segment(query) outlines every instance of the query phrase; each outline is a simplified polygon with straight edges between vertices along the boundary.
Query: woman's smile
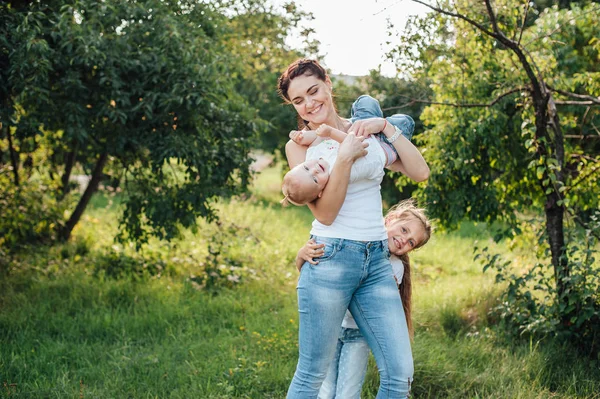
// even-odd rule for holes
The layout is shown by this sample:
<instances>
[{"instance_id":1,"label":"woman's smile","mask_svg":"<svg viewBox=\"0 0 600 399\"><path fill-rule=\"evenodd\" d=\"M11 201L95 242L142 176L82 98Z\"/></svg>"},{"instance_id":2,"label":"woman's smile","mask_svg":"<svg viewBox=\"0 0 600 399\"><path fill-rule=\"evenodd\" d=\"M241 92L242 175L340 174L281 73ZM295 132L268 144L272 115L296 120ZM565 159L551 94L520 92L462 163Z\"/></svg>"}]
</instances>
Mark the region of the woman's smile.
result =
<instances>
[{"instance_id":1,"label":"woman's smile","mask_svg":"<svg viewBox=\"0 0 600 399\"><path fill-rule=\"evenodd\" d=\"M308 113L315 115L314 114L318 113L321 109L322 109L323 105L324 104L321 104L318 106L313 110Z\"/></svg>"}]
</instances>

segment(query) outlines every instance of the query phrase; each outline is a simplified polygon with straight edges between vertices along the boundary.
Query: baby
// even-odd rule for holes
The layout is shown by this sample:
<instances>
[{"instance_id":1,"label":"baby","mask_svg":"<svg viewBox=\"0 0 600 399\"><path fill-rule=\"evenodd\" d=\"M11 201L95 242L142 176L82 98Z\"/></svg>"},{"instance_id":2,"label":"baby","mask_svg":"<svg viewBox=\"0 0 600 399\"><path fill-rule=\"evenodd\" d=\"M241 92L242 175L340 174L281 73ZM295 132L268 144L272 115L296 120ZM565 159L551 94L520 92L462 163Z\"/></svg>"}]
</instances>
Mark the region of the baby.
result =
<instances>
[{"instance_id":1,"label":"baby","mask_svg":"<svg viewBox=\"0 0 600 399\"><path fill-rule=\"evenodd\" d=\"M383 174L384 166L396 171L400 170L406 175L405 171L390 166L399 158L397 149L403 140L398 140L401 135L409 141L412 136L415 124L410 116L402 114L397 114L384 118L379 102L374 98L368 95L362 95L351 105L351 116L350 120L353 124L349 131L354 131L359 136L367 136L374 132L380 132L372 135L375 140L368 138L367 143L374 145L366 157L357 160L352 169L351 180L357 180L364 176L360 174L368 173L372 177L376 177L379 173ZM295 205L304 205L319 198L329 179L330 168L334 163L337 156L337 149L347 134L342 131L322 124L317 130L310 130L292 131L289 136L295 143L308 147L306 155L306 161L293 169L284 177L282 188L285 198L280 202L284 205L291 203ZM375 145L376 139L380 143ZM383 158L383 164L379 163Z\"/></svg>"},{"instance_id":2,"label":"baby","mask_svg":"<svg viewBox=\"0 0 600 399\"><path fill-rule=\"evenodd\" d=\"M296 144L308 146L306 161L289 171L283 179L282 189L285 197L281 204L287 205L286 201L299 206L309 203L320 197L328 181L331 168L336 158L339 145L346 137L347 133L324 124L316 130L291 131L290 137ZM392 143L403 131L389 123L397 132L388 140L381 134L374 134L366 140L370 145L379 145L383 151L372 151L364 158L358 159L352 170L351 180L358 175L376 177L379 173L383 174L383 168L392 164L398 159L398 154ZM383 119L383 130L388 127L388 121Z\"/></svg>"}]
</instances>

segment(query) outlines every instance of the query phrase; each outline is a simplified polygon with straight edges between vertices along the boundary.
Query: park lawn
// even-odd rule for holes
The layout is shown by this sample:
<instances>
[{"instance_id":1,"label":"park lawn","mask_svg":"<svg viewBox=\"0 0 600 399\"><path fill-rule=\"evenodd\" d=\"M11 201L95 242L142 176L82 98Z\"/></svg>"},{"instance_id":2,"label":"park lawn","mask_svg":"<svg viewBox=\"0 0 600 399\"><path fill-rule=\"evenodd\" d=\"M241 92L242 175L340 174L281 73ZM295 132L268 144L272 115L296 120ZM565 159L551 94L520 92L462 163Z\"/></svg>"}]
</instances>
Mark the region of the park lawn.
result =
<instances>
[{"instance_id":1,"label":"park lawn","mask_svg":"<svg viewBox=\"0 0 600 399\"><path fill-rule=\"evenodd\" d=\"M97 195L70 243L53 247L33 247L0 264L0 398L283 398L295 368L297 353L296 271L293 264L296 249L306 240L312 219L307 209L279 207L281 170L276 166L260 173L248 198L218 202L221 226L200 222L197 233L187 232L173 243L150 242L143 250L144 259L131 248L112 242L117 228L118 199L105 193ZM413 345L415 371L414 398L600 398L600 372L598 363L580 356L568 347L561 347L548 340L516 342L502 336L487 313L499 296L492 273L482 274L481 265L473 261L473 247L486 245L503 252L517 264L530 262L527 246L515 246L509 254L506 245L494 245L487 225L466 223L458 231L437 233L429 244L412 256L414 281L414 315L416 330ZM362 397L375 398L377 387L377 372L372 358ZM201 276L207 268L215 277L203 288Z\"/></svg>"}]
</instances>

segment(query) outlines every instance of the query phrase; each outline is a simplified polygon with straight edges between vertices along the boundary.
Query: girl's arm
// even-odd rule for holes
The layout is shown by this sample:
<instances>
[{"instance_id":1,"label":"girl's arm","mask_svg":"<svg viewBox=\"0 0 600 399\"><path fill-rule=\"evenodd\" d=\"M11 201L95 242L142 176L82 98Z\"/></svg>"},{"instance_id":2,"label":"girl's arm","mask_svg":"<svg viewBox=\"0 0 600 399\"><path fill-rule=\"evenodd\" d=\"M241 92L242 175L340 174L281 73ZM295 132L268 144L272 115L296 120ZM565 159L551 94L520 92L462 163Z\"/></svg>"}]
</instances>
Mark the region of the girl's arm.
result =
<instances>
[{"instance_id":1,"label":"girl's arm","mask_svg":"<svg viewBox=\"0 0 600 399\"><path fill-rule=\"evenodd\" d=\"M338 143L342 143L346 137L347 133L335 128L325 124L318 127L315 132L320 138L325 139L330 138L338 142Z\"/></svg>"}]
</instances>

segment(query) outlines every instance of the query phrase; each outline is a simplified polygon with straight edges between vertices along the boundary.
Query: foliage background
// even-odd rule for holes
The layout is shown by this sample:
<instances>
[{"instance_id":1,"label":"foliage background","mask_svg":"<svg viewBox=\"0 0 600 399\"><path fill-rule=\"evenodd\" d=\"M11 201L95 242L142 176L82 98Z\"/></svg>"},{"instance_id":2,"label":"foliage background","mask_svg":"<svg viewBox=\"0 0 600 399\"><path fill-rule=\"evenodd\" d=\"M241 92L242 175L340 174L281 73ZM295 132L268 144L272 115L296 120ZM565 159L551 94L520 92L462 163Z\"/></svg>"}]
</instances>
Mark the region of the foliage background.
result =
<instances>
[{"instance_id":1,"label":"foliage background","mask_svg":"<svg viewBox=\"0 0 600 399\"><path fill-rule=\"evenodd\" d=\"M121 396L140 397L274 398L283 396L297 362L294 252L306 239L311 218L307 209L281 209L278 205L282 173L281 151L295 122L294 111L276 96L276 79L285 66L300 55L319 57L319 42L306 24L313 17L294 2L278 8L259 0L101 2L76 0L29 2L13 1L0 4L0 325L0 392L7 397ZM507 47L463 21L436 13L411 20L404 34L389 36L399 45L387 55L398 63L399 77L384 77L377 70L351 84L335 80L336 100L341 116L349 116L350 103L360 94L369 93L379 100L386 115L402 111L417 120L415 139L433 171L427 184L416 185L397 175L388 174L382 184L385 206L414 195L427 207L438 228L434 240L415 256L415 397L598 398L600 309L598 268L600 140L598 112L600 50L597 2L519 2L504 0L492 4L500 27L521 44L552 92L564 138L565 162L561 165L553 156L539 157L534 111L525 91L504 92L529 84ZM565 242L561 259L569 274L556 274L544 224L548 187L560 193ZM484 3L460 1L437 4L490 26ZM276 158L272 167L257 175L249 167L260 150ZM378 376L371 360L363 397L375 397ZM285 45L289 34L304 37L302 49ZM89 176L89 183L84 191L73 181ZM560 171L565 177L556 188L553 179ZM549 136L548 147L557 144L556 136Z\"/></svg>"}]
</instances>

